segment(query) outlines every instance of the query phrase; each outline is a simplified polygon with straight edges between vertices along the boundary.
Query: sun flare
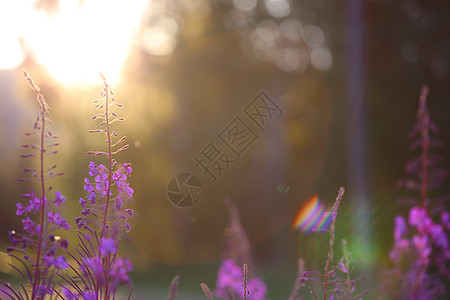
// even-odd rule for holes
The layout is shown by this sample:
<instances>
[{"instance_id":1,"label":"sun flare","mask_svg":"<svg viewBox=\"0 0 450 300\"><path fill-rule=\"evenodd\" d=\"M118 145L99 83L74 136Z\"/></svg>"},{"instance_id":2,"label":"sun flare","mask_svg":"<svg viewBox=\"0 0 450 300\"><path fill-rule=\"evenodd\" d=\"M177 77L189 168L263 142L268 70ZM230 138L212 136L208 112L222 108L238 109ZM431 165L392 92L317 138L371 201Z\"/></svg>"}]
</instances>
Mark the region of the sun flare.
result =
<instances>
[{"instance_id":1,"label":"sun flare","mask_svg":"<svg viewBox=\"0 0 450 300\"><path fill-rule=\"evenodd\" d=\"M51 12L41 9L33 5L33 1L21 1L13 2L21 4L8 5L8 9L0 9L0 21L9 28L7 38L0 42L8 52L2 54L0 58L0 68L10 68L21 63L24 56L23 52L30 53L41 65L45 66L50 74L62 83L69 84L98 82L98 72L104 73L110 81L117 81L120 76L120 72L134 38L137 34L142 16L150 0L121 1L117 0L103 0L87 1L67 0L59 2L57 7ZM10 13L12 8L15 13ZM23 17L18 19L18 15Z\"/></svg>"}]
</instances>

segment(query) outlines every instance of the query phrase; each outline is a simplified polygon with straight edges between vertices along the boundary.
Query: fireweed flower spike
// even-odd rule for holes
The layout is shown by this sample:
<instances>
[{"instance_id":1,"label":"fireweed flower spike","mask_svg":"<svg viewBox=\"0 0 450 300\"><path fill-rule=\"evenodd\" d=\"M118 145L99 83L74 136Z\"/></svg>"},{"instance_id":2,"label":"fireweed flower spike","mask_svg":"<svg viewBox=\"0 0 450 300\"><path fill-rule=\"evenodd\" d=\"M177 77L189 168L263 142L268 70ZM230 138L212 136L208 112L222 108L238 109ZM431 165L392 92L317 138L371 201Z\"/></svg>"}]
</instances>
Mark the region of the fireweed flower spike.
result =
<instances>
[{"instance_id":1,"label":"fireweed flower spike","mask_svg":"<svg viewBox=\"0 0 450 300\"><path fill-rule=\"evenodd\" d=\"M76 254L68 253L78 266L78 268L70 267L76 276L65 274L59 276L66 282L62 287L66 299L114 299L117 287L124 284L131 285L131 280L128 274L133 268L130 259L117 257L122 234L129 231L131 227L128 220L133 215L133 211L127 208L128 203L132 196L134 191L129 185L128 180L132 171L131 163L119 163L114 159L114 155L128 148L128 145L121 145L127 137L118 138L117 132L112 129L112 123L125 120L115 114L114 109L122 107L113 97L111 89L103 75L101 75L103 83L102 98L94 101L95 107L103 111L93 116L92 120L100 120L100 129L90 130L90 133L102 133L106 138L107 147L106 151L91 151L87 154L106 157L106 164L97 164L91 161L88 167L89 178L84 178L84 189L87 193L87 197L79 200L81 207L81 215L74 220L78 228L77 235L79 239L76 249Z\"/></svg>"},{"instance_id":2,"label":"fireweed flower spike","mask_svg":"<svg viewBox=\"0 0 450 300\"><path fill-rule=\"evenodd\" d=\"M342 241L343 256L336 265L333 262L334 255L335 229L338 210L344 194L344 188L340 187L336 199L330 213L331 215L331 224L328 230L330 235L327 259L325 264L324 273L313 271L304 271L304 262L301 258L299 262L299 269L296 281L293 290L289 299L295 300L300 289L302 287L309 283L323 287L323 299L361 299L370 292L367 290L356 295L356 283L366 278L362 276L352 279L350 274L353 269L353 262L345 240ZM308 286L309 292L312 294L314 299L319 299L312 286Z\"/></svg>"},{"instance_id":3,"label":"fireweed flower spike","mask_svg":"<svg viewBox=\"0 0 450 300\"><path fill-rule=\"evenodd\" d=\"M17 233L14 229L8 233L13 247L7 247L7 252L18 264L10 264L22 277L25 281L20 286L20 290L16 290L8 283L0 282L0 291L12 299L43 299L48 295L54 295L54 282L55 270L59 271L67 268L68 264L63 256L58 256L59 248L67 249L69 243L52 232L56 230L70 230L70 225L54 209L62 205L66 199L58 190L51 196L52 187L48 185L48 179L64 174L57 173L55 165L49 166L46 157L57 153L57 137L53 135L49 129L51 122L49 118L50 109L39 88L25 70L23 70L24 75L36 95L39 110L33 130L25 135L37 137L37 142L22 146L31 151L21 156L25 158L35 157L39 162L37 169L25 168L24 171L32 176L18 180L21 181L37 181L39 186L38 191L30 191L23 195L24 201L16 203L16 215L21 216L24 233Z\"/></svg>"},{"instance_id":4,"label":"fireweed flower spike","mask_svg":"<svg viewBox=\"0 0 450 300\"><path fill-rule=\"evenodd\" d=\"M408 136L411 140L410 150L420 149L420 154L406 163L405 170L411 178L399 181L398 185L407 189L416 191L418 199L408 199L408 203L412 206L407 217L397 216L394 221L394 245L389 257L393 264L392 268L387 270L387 281L381 289L391 297L396 296L402 299L435 299L445 294L445 286L450 280L450 250L448 237L449 225L449 214L443 202L449 199L449 195L433 198L429 197L430 191L440 187L448 174L448 170L438 167L443 157L430 151L443 147L442 143L433 137L439 130L431 119L427 106L428 88L423 86L421 92L416 120L413 129Z\"/></svg>"},{"instance_id":5,"label":"fireweed flower spike","mask_svg":"<svg viewBox=\"0 0 450 300\"><path fill-rule=\"evenodd\" d=\"M223 260L217 274L216 287L214 294L220 299L226 298L229 299L266 300L268 292L267 287L263 280L258 277L249 278L248 273L249 263L244 263L244 261L251 262L250 245L246 234L241 224L239 213L237 208L229 198L225 198L224 203L228 210L230 215L230 227L231 234L227 242L228 246L228 258Z\"/></svg>"}]
</instances>

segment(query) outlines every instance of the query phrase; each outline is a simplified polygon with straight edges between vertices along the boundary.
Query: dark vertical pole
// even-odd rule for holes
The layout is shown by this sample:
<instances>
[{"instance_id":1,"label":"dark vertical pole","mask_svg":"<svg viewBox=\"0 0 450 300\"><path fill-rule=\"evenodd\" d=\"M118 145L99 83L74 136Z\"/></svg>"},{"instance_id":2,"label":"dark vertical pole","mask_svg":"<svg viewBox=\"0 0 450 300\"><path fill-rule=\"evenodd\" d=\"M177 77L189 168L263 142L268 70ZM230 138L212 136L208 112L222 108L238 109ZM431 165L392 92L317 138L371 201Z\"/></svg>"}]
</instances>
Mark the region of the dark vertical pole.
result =
<instances>
[{"instance_id":1,"label":"dark vertical pole","mask_svg":"<svg viewBox=\"0 0 450 300\"><path fill-rule=\"evenodd\" d=\"M365 59L364 55L365 51L365 14L364 1L358 0L346 0L346 17L347 77L347 99L348 125L348 155L347 159L348 165L348 195L347 199L352 202L353 245L351 250L358 259L366 268L371 258L371 220L369 199L367 193L365 134L366 127L365 94ZM369 269L364 268L366 272Z\"/></svg>"}]
</instances>

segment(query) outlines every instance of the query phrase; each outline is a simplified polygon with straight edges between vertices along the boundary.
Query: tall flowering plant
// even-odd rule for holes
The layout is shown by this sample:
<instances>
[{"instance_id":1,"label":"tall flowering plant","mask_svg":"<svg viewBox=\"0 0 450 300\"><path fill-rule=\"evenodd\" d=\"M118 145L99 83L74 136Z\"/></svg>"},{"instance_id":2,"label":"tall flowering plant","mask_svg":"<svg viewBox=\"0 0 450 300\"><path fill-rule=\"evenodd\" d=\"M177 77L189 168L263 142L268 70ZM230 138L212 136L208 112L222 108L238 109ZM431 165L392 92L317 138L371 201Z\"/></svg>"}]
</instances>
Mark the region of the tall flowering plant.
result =
<instances>
[{"instance_id":1,"label":"tall flowering plant","mask_svg":"<svg viewBox=\"0 0 450 300\"><path fill-rule=\"evenodd\" d=\"M220 299L231 299L266 300L268 292L267 287L262 278L258 277L248 278L248 265L253 266L250 250L250 245L246 234L241 222L238 210L229 198L225 198L224 201L230 215L230 235L228 238L228 258L223 260L217 274L216 287L214 294Z\"/></svg>"},{"instance_id":2,"label":"tall flowering plant","mask_svg":"<svg viewBox=\"0 0 450 300\"><path fill-rule=\"evenodd\" d=\"M77 235L79 240L76 249L76 254L67 252L77 266L69 266L74 275L67 274L59 274L66 284L61 284L62 290L61 297L68 299L82 299L89 300L114 299L119 285L125 284L130 285L131 281L128 273L133 269L130 259L118 257L118 250L123 232L128 232L131 228L128 220L133 215L133 211L126 207L133 194L133 189L129 186L128 179L133 171L130 163L119 163L115 160L114 155L128 148L128 145L120 146L126 140L125 136L118 138L118 133L111 128L113 123L124 120L114 112L115 108L122 107L113 97L113 93L104 76L101 75L103 81L102 98L94 102L96 107L103 111L95 115L91 119L100 120L100 129L91 130L90 133L101 133L106 137L107 151L91 151L87 154L106 157L106 164L97 164L91 161L89 165L89 178L84 179L84 187L88 197L80 198L81 214L75 221L78 227ZM131 296L131 287L129 297Z\"/></svg>"},{"instance_id":3,"label":"tall flowering plant","mask_svg":"<svg viewBox=\"0 0 450 300\"><path fill-rule=\"evenodd\" d=\"M348 249L346 241L342 239L342 249L343 255L340 259L338 264L333 264L334 256L335 230L338 210L345 190L342 186L339 191L330 213L331 217L331 223L328 231L330 235L329 242L329 246L327 258L325 265L324 272L310 271L305 271L305 262L301 257L299 260L297 277L292 291L289 300L300 300L304 298L297 297L302 286L307 286L311 294L315 300L320 299L320 295L313 288L312 284L319 286L323 286L323 300L346 299L361 299L370 292L369 289L357 294L356 285L361 280L365 279L364 275L356 278L352 278L351 274L354 269L355 261L353 261L350 251Z\"/></svg>"},{"instance_id":4,"label":"tall flowering plant","mask_svg":"<svg viewBox=\"0 0 450 300\"><path fill-rule=\"evenodd\" d=\"M32 175L26 178L19 179L19 181L37 181L38 188L23 195L24 200L16 204L16 215L22 218L23 231L19 232L12 230L8 233L12 246L7 248L8 253L16 262L9 265L18 272L24 280L19 289L15 289L8 283L0 281L0 290L12 299L42 299L55 293L54 280L56 272L64 270L69 266L64 256L58 255L59 249L67 249L69 243L57 234L62 230L69 230L70 226L57 210L67 199L58 191L52 192L52 186L48 185L49 179L64 174L56 171L56 166L49 163L47 157L57 153L57 136L53 135L49 128L51 121L49 117L50 109L39 88L25 70L23 70L24 75L36 95L39 110L33 130L25 135L36 138L34 142L22 146L31 152L21 156L25 158L35 158L38 162L37 168L25 168L24 172Z\"/></svg>"},{"instance_id":5,"label":"tall flowering plant","mask_svg":"<svg viewBox=\"0 0 450 300\"><path fill-rule=\"evenodd\" d=\"M389 257L393 264L393 268L388 271L389 281L395 282L395 287L391 293L399 299L435 299L445 293L445 282L450 281L450 252L448 236L450 229L450 215L443 205L444 201L448 200L447 195L430 199L430 190L440 187L447 174L447 170L440 168L439 164L442 160L442 156L432 153L431 150L442 147L442 143L432 137L438 131L437 127L432 121L426 103L429 89L423 85L421 93L415 126L410 134L412 150L420 149L420 155L406 163L406 172L411 178L400 181L399 185L409 190L418 191L419 199L409 199L408 203L412 206L407 217L400 215L394 219L394 245ZM383 288L389 290L389 286Z\"/></svg>"}]
</instances>

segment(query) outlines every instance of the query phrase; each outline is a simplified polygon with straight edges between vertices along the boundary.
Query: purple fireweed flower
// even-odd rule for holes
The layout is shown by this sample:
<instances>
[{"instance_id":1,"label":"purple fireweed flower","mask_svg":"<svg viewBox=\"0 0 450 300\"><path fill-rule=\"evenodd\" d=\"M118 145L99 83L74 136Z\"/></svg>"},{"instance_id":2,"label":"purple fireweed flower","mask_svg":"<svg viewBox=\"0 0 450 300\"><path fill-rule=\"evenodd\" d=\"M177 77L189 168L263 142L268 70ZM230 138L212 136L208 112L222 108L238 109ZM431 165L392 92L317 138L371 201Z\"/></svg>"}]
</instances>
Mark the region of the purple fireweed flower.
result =
<instances>
[{"instance_id":1,"label":"purple fireweed flower","mask_svg":"<svg viewBox=\"0 0 450 300\"><path fill-rule=\"evenodd\" d=\"M98 284L103 285L105 282L105 276L103 267L101 259L97 255L96 257L90 258L83 258L81 266L81 270L85 275L87 277L92 276L89 274L92 274L98 283Z\"/></svg>"},{"instance_id":2,"label":"purple fireweed flower","mask_svg":"<svg viewBox=\"0 0 450 300\"><path fill-rule=\"evenodd\" d=\"M54 202L55 206L59 207L60 206L66 201L66 199L59 191L55 191L55 195Z\"/></svg>"},{"instance_id":3,"label":"purple fireweed flower","mask_svg":"<svg viewBox=\"0 0 450 300\"><path fill-rule=\"evenodd\" d=\"M82 198L80 198L79 203L81 204L81 208L84 209L87 203L87 201Z\"/></svg>"},{"instance_id":4,"label":"purple fireweed flower","mask_svg":"<svg viewBox=\"0 0 450 300\"><path fill-rule=\"evenodd\" d=\"M344 273L348 273L348 268L344 261L344 258L341 258L339 264L339 270L340 270Z\"/></svg>"},{"instance_id":5,"label":"purple fireweed flower","mask_svg":"<svg viewBox=\"0 0 450 300\"><path fill-rule=\"evenodd\" d=\"M131 164L125 163L124 162L123 167L125 171L128 176L131 174L132 170Z\"/></svg>"},{"instance_id":6,"label":"purple fireweed flower","mask_svg":"<svg viewBox=\"0 0 450 300\"><path fill-rule=\"evenodd\" d=\"M432 223L431 219L430 218L427 213L427 211L425 208L417 207L412 207L409 214L409 218L408 220L410 225L417 228L420 232L427 232Z\"/></svg>"},{"instance_id":7,"label":"purple fireweed flower","mask_svg":"<svg viewBox=\"0 0 450 300\"><path fill-rule=\"evenodd\" d=\"M26 207L25 207L20 203L16 203L17 211L16 210L16 215L18 215L19 216L24 214L26 209Z\"/></svg>"},{"instance_id":8,"label":"purple fireweed flower","mask_svg":"<svg viewBox=\"0 0 450 300\"><path fill-rule=\"evenodd\" d=\"M95 183L96 183L95 187L97 191L100 191L105 193L103 196L103 198L106 194L106 190L108 189L108 174L103 172L99 172L99 173L95 178Z\"/></svg>"},{"instance_id":9,"label":"purple fireweed flower","mask_svg":"<svg viewBox=\"0 0 450 300\"><path fill-rule=\"evenodd\" d=\"M55 258L53 255L47 255L42 258L43 262L49 267L53 266L59 270L67 269L69 266L69 265L63 256L59 256Z\"/></svg>"},{"instance_id":10,"label":"purple fireweed flower","mask_svg":"<svg viewBox=\"0 0 450 300\"><path fill-rule=\"evenodd\" d=\"M90 191L87 197L87 200L90 201L91 204L96 204L96 196L95 191L91 191L91 193Z\"/></svg>"},{"instance_id":11,"label":"purple fireweed flower","mask_svg":"<svg viewBox=\"0 0 450 300\"><path fill-rule=\"evenodd\" d=\"M395 262L398 263L400 262L404 255L409 249L410 245L410 243L409 239L407 239L403 238L395 241L394 248L390 251L389 256L390 259Z\"/></svg>"},{"instance_id":12,"label":"purple fireweed flower","mask_svg":"<svg viewBox=\"0 0 450 300\"><path fill-rule=\"evenodd\" d=\"M81 228L85 228L87 225L85 220L83 220L85 219L81 217L77 217L75 220L75 222L78 226L79 230Z\"/></svg>"},{"instance_id":13,"label":"purple fireweed flower","mask_svg":"<svg viewBox=\"0 0 450 300\"><path fill-rule=\"evenodd\" d=\"M120 283L129 284L131 280L128 274L129 272L133 270L133 267L130 260L127 258L118 258L115 262L110 271L110 275L113 280L115 280Z\"/></svg>"},{"instance_id":14,"label":"purple fireweed flower","mask_svg":"<svg viewBox=\"0 0 450 300\"><path fill-rule=\"evenodd\" d=\"M450 213L446 211L444 211L441 215L441 221L443 225L446 229L450 231Z\"/></svg>"},{"instance_id":15,"label":"purple fireweed flower","mask_svg":"<svg viewBox=\"0 0 450 300\"><path fill-rule=\"evenodd\" d=\"M32 236L38 236L40 231L40 225L38 225L32 221L29 217L27 217L22 220L24 230L25 230Z\"/></svg>"},{"instance_id":16,"label":"purple fireweed flower","mask_svg":"<svg viewBox=\"0 0 450 300\"><path fill-rule=\"evenodd\" d=\"M89 165L89 175L93 177L98 175L97 174L98 172L97 167L93 161L91 161Z\"/></svg>"},{"instance_id":17,"label":"purple fireweed flower","mask_svg":"<svg viewBox=\"0 0 450 300\"><path fill-rule=\"evenodd\" d=\"M394 226L394 239L397 240L403 237L407 232L407 226L405 218L402 216L397 216L395 217Z\"/></svg>"},{"instance_id":18,"label":"purple fireweed flower","mask_svg":"<svg viewBox=\"0 0 450 300\"><path fill-rule=\"evenodd\" d=\"M261 279L257 278L253 278L248 281L247 286L249 293L249 294L246 299L257 300L263 300L267 298L267 289L266 285Z\"/></svg>"},{"instance_id":19,"label":"purple fireweed flower","mask_svg":"<svg viewBox=\"0 0 450 300\"><path fill-rule=\"evenodd\" d=\"M242 285L243 283L243 278L242 269L231 259L227 259L223 261L221 266L218 271L217 277L215 294L219 297L227 297L228 293L227 289L230 289L236 296L237 294L238 299L242 299L243 289ZM265 284L261 279L257 278L253 278L247 281L247 288L250 293L247 297L247 299L252 300L262 300L266 299L267 295L267 288Z\"/></svg>"},{"instance_id":20,"label":"purple fireweed flower","mask_svg":"<svg viewBox=\"0 0 450 300\"><path fill-rule=\"evenodd\" d=\"M48 267L52 266L54 261L54 257L51 255L45 255L42 259L42 260L47 267Z\"/></svg>"},{"instance_id":21,"label":"purple fireweed flower","mask_svg":"<svg viewBox=\"0 0 450 300\"><path fill-rule=\"evenodd\" d=\"M27 205L26 210L28 212L34 212L34 213L38 212L43 202L44 207L45 206L47 205L47 200L45 196L43 201L38 197L34 197L29 200L29 204Z\"/></svg>"},{"instance_id":22,"label":"purple fireweed flower","mask_svg":"<svg viewBox=\"0 0 450 300\"><path fill-rule=\"evenodd\" d=\"M57 228L62 229L68 230L71 228L67 221L60 216L60 214L52 211L49 211L48 213L48 217L49 223L50 223L56 226Z\"/></svg>"},{"instance_id":23,"label":"purple fireweed flower","mask_svg":"<svg viewBox=\"0 0 450 300\"><path fill-rule=\"evenodd\" d=\"M102 242L101 242L99 250L100 252L103 256L114 253L117 251L117 247L116 242L113 238L102 238Z\"/></svg>"},{"instance_id":24,"label":"purple fireweed flower","mask_svg":"<svg viewBox=\"0 0 450 300\"><path fill-rule=\"evenodd\" d=\"M57 256L54 261L54 265L58 270L65 269L69 267L69 265L63 256Z\"/></svg>"},{"instance_id":25,"label":"purple fireweed flower","mask_svg":"<svg viewBox=\"0 0 450 300\"><path fill-rule=\"evenodd\" d=\"M126 222L122 228L126 230L126 232L129 232L131 230L131 226L127 221L127 224Z\"/></svg>"},{"instance_id":26,"label":"purple fireweed flower","mask_svg":"<svg viewBox=\"0 0 450 300\"><path fill-rule=\"evenodd\" d=\"M63 240L60 242L60 246L65 250L67 250L69 243L67 240Z\"/></svg>"},{"instance_id":27,"label":"purple fireweed flower","mask_svg":"<svg viewBox=\"0 0 450 300\"><path fill-rule=\"evenodd\" d=\"M29 191L28 193L24 194L23 193L23 198L27 199L31 199L35 197L35 194L33 190Z\"/></svg>"},{"instance_id":28,"label":"purple fireweed flower","mask_svg":"<svg viewBox=\"0 0 450 300\"><path fill-rule=\"evenodd\" d=\"M432 249L429 245L428 242L428 237L425 235L414 235L412 239L413 244L415 247L419 257L416 263L419 265L427 266L429 263L429 258L428 258L431 253Z\"/></svg>"},{"instance_id":29,"label":"purple fireweed flower","mask_svg":"<svg viewBox=\"0 0 450 300\"><path fill-rule=\"evenodd\" d=\"M447 235L444 231L442 225L438 224L433 224L430 228L430 234L435 244L440 247L445 249L449 247L448 237Z\"/></svg>"},{"instance_id":30,"label":"purple fireweed flower","mask_svg":"<svg viewBox=\"0 0 450 300\"><path fill-rule=\"evenodd\" d=\"M84 291L81 296L82 296L82 299L87 300L97 300L98 298L94 292Z\"/></svg>"},{"instance_id":31,"label":"purple fireweed flower","mask_svg":"<svg viewBox=\"0 0 450 300\"><path fill-rule=\"evenodd\" d=\"M42 296L42 300L46 295L52 295L53 291L51 287L45 284L42 284L37 287L37 293L40 297L41 298Z\"/></svg>"},{"instance_id":32,"label":"purple fireweed flower","mask_svg":"<svg viewBox=\"0 0 450 300\"><path fill-rule=\"evenodd\" d=\"M84 189L89 192L95 191L94 190L94 188L90 182L88 178L85 178L84 180L86 184L84 185Z\"/></svg>"},{"instance_id":33,"label":"purple fireweed flower","mask_svg":"<svg viewBox=\"0 0 450 300\"><path fill-rule=\"evenodd\" d=\"M215 294L219 297L225 297L228 295L227 288L229 288L232 290L241 289L242 279L242 271L240 267L236 265L232 259L227 259L222 262L221 266L218 271L216 285L216 289Z\"/></svg>"}]
</instances>

